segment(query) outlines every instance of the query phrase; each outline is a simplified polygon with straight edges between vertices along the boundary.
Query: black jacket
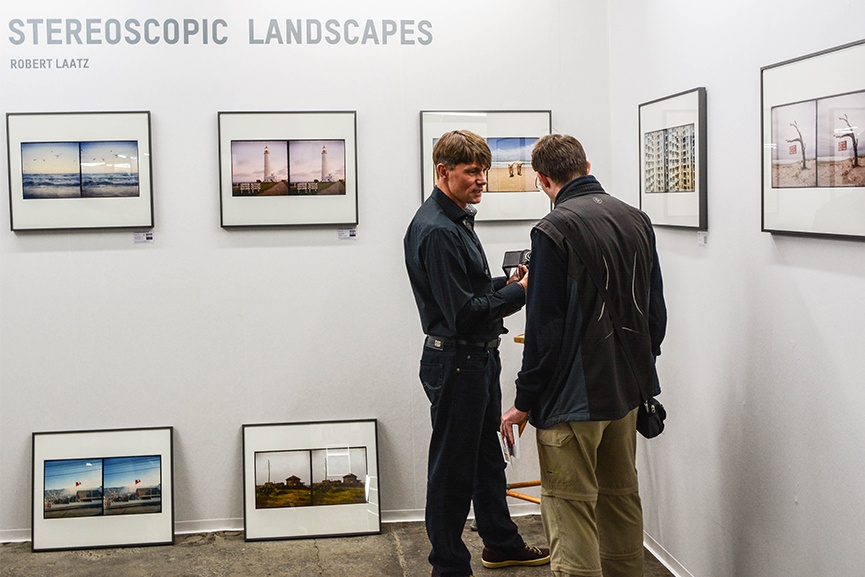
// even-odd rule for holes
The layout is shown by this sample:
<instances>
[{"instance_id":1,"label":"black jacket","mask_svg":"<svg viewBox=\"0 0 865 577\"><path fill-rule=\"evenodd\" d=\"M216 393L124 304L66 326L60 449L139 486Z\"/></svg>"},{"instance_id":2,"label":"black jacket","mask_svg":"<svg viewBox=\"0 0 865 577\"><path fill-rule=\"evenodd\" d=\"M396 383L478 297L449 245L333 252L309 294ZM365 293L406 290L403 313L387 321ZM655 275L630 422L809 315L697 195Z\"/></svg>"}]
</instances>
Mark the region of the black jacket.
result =
<instances>
[{"instance_id":1,"label":"black jacket","mask_svg":"<svg viewBox=\"0 0 865 577\"><path fill-rule=\"evenodd\" d=\"M532 230L532 259L529 280L524 360L517 382L517 409L528 411L534 427L545 428L564 421L612 420L621 418L641 402L641 390L659 393L653 358L659 354L666 326L666 309L651 220L643 212L607 194L593 176L583 176L569 183L559 192L554 210ZM593 267L607 287L611 302L604 302L586 267ZM617 336L607 307L614 307L622 323L626 340L624 345ZM574 246L578 242L586 256L586 263ZM635 371L631 370L625 355L632 357Z\"/></svg>"}]
</instances>

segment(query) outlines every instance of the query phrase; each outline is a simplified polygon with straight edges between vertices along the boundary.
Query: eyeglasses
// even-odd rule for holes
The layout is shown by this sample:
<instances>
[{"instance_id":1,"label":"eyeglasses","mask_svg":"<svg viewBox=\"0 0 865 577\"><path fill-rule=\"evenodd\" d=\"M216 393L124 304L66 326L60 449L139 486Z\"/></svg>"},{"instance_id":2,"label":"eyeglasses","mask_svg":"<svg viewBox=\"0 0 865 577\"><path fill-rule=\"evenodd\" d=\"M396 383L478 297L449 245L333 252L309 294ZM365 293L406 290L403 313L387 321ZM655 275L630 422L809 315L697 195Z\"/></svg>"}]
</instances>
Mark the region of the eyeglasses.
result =
<instances>
[{"instance_id":1,"label":"eyeglasses","mask_svg":"<svg viewBox=\"0 0 865 577\"><path fill-rule=\"evenodd\" d=\"M536 187L538 191L542 192L546 193L545 192L541 183L540 182L538 177L536 175L535 180L535 187Z\"/></svg>"}]
</instances>

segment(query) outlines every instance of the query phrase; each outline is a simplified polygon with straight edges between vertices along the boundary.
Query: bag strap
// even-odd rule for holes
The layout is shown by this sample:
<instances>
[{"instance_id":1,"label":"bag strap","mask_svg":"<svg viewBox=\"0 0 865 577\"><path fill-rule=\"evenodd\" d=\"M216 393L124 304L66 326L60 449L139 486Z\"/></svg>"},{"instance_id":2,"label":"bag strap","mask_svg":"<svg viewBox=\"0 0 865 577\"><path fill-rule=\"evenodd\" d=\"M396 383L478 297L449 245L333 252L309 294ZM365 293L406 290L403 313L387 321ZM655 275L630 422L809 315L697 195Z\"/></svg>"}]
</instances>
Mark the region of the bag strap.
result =
<instances>
[{"instance_id":1,"label":"bag strap","mask_svg":"<svg viewBox=\"0 0 865 577\"><path fill-rule=\"evenodd\" d=\"M642 401L646 403L651 396L642 387L623 333L622 323L617 312L612 305L612 300L605 284L601 280L597 267L589 266L591 261L588 257L585 244L577 239L567 230L563 230L552 218L547 221L552 225L568 240L596 287L612 320L615 332L624 351L626 360L637 384ZM571 208L564 206L557 206L556 208L563 209L569 213L582 224L585 224L583 217ZM597 236L592 231L590 226L581 227L597 241Z\"/></svg>"}]
</instances>

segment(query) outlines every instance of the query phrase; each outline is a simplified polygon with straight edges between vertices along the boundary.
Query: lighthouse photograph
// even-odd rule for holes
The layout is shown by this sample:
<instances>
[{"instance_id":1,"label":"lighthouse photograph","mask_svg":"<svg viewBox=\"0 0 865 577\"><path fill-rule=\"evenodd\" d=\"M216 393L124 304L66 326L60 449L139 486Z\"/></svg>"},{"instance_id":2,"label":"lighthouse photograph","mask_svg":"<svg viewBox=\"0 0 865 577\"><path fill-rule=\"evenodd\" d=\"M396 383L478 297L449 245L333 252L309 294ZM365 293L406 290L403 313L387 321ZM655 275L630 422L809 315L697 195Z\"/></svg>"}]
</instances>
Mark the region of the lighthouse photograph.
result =
<instances>
[{"instance_id":1,"label":"lighthouse photograph","mask_svg":"<svg viewBox=\"0 0 865 577\"><path fill-rule=\"evenodd\" d=\"M288 177L288 142L284 140L231 141L232 196L262 196L285 195L289 193L286 182Z\"/></svg>"},{"instance_id":2,"label":"lighthouse photograph","mask_svg":"<svg viewBox=\"0 0 865 577\"><path fill-rule=\"evenodd\" d=\"M345 140L290 140L289 145L289 194L296 195L345 195Z\"/></svg>"},{"instance_id":3,"label":"lighthouse photograph","mask_svg":"<svg viewBox=\"0 0 865 577\"><path fill-rule=\"evenodd\" d=\"M222 226L265 226L357 223L356 147L355 112L272 113L220 112L219 118L220 184L220 209Z\"/></svg>"}]
</instances>

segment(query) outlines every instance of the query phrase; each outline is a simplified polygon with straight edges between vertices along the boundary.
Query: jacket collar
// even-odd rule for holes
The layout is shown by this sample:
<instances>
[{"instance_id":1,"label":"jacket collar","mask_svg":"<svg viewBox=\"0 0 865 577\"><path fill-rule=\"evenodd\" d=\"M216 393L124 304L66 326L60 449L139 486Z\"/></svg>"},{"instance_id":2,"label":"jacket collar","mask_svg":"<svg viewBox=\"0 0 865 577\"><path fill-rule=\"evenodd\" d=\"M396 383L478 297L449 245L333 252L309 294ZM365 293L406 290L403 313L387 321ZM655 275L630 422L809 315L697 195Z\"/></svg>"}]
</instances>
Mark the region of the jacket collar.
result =
<instances>
[{"instance_id":1,"label":"jacket collar","mask_svg":"<svg viewBox=\"0 0 865 577\"><path fill-rule=\"evenodd\" d=\"M601 185L595 177L591 175L583 175L571 181L561 188L557 195L554 204L556 205L569 199L589 194L607 194Z\"/></svg>"}]
</instances>

